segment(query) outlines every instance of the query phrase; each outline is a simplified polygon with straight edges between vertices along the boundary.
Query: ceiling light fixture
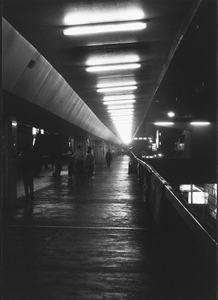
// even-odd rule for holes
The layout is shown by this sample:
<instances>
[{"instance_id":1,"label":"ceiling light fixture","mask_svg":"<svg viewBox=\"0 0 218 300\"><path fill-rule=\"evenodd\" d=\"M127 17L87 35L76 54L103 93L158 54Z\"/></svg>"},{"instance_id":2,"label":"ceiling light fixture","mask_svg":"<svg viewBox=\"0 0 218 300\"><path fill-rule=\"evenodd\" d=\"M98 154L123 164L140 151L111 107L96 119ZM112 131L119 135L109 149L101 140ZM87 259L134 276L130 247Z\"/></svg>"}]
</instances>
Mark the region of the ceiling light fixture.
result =
<instances>
[{"instance_id":1,"label":"ceiling light fixture","mask_svg":"<svg viewBox=\"0 0 218 300\"><path fill-rule=\"evenodd\" d=\"M126 95L120 95L106 96L102 99L105 101L109 101L118 100L130 100L135 98L136 97L132 94L128 94Z\"/></svg>"},{"instance_id":2,"label":"ceiling light fixture","mask_svg":"<svg viewBox=\"0 0 218 300\"><path fill-rule=\"evenodd\" d=\"M64 35L69 35L73 36L90 34L101 33L110 32L129 31L141 30L146 28L147 24L143 22L124 22L120 23L116 23L112 24L112 23L96 25L75 26L70 26L70 27L63 30Z\"/></svg>"},{"instance_id":3,"label":"ceiling light fixture","mask_svg":"<svg viewBox=\"0 0 218 300\"><path fill-rule=\"evenodd\" d=\"M166 126L170 125L174 125L174 123L172 122L156 122L153 124L161 126L165 126L166 124Z\"/></svg>"},{"instance_id":4,"label":"ceiling light fixture","mask_svg":"<svg viewBox=\"0 0 218 300\"><path fill-rule=\"evenodd\" d=\"M105 93L119 91L135 90L137 89L137 86L121 86L119 87L115 87L105 88L97 89L97 92L100 93Z\"/></svg>"},{"instance_id":5,"label":"ceiling light fixture","mask_svg":"<svg viewBox=\"0 0 218 300\"><path fill-rule=\"evenodd\" d=\"M125 86L129 86L136 85L136 81L133 80L129 81L114 82L110 80L110 82L105 82L107 81L98 84L97 87L98 88L107 88L114 87Z\"/></svg>"},{"instance_id":6,"label":"ceiling light fixture","mask_svg":"<svg viewBox=\"0 0 218 300\"><path fill-rule=\"evenodd\" d=\"M131 100L124 100L110 101L103 102L104 105L114 105L127 104L128 106L128 104L136 102L137 101L133 99Z\"/></svg>"},{"instance_id":7,"label":"ceiling light fixture","mask_svg":"<svg viewBox=\"0 0 218 300\"><path fill-rule=\"evenodd\" d=\"M107 71L122 70L133 69L140 68L141 65L138 63L130 63L132 64L128 64L106 65L95 66L86 68L86 71L89 72L102 72Z\"/></svg>"},{"instance_id":8,"label":"ceiling light fixture","mask_svg":"<svg viewBox=\"0 0 218 300\"><path fill-rule=\"evenodd\" d=\"M189 124L196 126L205 126L210 125L210 122L200 122L194 121L196 122L192 122Z\"/></svg>"}]
</instances>

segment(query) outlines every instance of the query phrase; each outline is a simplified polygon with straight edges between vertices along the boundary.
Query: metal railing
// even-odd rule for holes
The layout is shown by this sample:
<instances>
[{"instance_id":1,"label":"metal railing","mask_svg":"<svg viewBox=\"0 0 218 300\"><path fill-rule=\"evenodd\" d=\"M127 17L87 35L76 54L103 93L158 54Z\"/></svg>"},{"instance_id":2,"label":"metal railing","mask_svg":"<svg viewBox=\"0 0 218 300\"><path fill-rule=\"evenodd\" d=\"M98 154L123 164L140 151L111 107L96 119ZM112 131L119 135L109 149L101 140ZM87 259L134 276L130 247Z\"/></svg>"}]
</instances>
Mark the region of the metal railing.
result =
<instances>
[{"instance_id":1,"label":"metal railing","mask_svg":"<svg viewBox=\"0 0 218 300\"><path fill-rule=\"evenodd\" d=\"M192 236L197 239L200 244L206 249L209 254L213 256L216 250L216 232L212 226L209 226L205 219L190 205L188 203L181 194L177 191L163 178L157 173L155 169L145 162L136 157L134 153L130 151L131 163L131 168L136 174L143 193L143 199L146 205L149 209L157 226L166 232L170 235L175 235L179 233Z\"/></svg>"}]
</instances>

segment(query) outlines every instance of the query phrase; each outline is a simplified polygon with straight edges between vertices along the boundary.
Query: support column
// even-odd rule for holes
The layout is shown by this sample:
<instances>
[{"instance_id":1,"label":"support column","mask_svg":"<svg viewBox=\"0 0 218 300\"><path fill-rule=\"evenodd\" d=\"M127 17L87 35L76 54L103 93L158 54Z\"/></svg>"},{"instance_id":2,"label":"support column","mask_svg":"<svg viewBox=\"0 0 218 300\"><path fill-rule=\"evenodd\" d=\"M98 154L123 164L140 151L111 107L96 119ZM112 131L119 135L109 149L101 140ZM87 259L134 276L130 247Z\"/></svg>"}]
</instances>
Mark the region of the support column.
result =
<instances>
[{"instance_id":1,"label":"support column","mask_svg":"<svg viewBox=\"0 0 218 300\"><path fill-rule=\"evenodd\" d=\"M104 141L98 140L96 140L95 143L94 151L95 159L95 163L102 163L104 162L105 152L105 146L104 148L105 144Z\"/></svg>"}]
</instances>

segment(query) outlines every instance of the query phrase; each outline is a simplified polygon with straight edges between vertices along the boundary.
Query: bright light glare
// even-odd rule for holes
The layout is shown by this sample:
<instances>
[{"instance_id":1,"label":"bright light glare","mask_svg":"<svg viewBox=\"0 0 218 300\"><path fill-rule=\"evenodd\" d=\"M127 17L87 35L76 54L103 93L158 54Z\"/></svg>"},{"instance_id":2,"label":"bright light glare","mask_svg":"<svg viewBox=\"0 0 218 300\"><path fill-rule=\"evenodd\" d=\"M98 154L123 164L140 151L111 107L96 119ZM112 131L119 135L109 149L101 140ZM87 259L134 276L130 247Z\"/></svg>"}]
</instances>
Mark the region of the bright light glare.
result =
<instances>
[{"instance_id":1,"label":"bright light glare","mask_svg":"<svg viewBox=\"0 0 218 300\"><path fill-rule=\"evenodd\" d=\"M128 104L136 102L136 100L132 99L134 100L123 100L109 101L103 102L104 105L114 105L127 104L128 106Z\"/></svg>"},{"instance_id":2,"label":"bright light glare","mask_svg":"<svg viewBox=\"0 0 218 300\"><path fill-rule=\"evenodd\" d=\"M189 124L197 126L206 126L211 124L208 122L192 122Z\"/></svg>"},{"instance_id":3,"label":"bright light glare","mask_svg":"<svg viewBox=\"0 0 218 300\"><path fill-rule=\"evenodd\" d=\"M175 115L175 113L171 111L171 112L168 113L169 118L170 117L174 117Z\"/></svg>"},{"instance_id":4,"label":"bright light glare","mask_svg":"<svg viewBox=\"0 0 218 300\"><path fill-rule=\"evenodd\" d=\"M170 125L174 125L174 123L172 122L157 122L153 124L161 126Z\"/></svg>"},{"instance_id":5,"label":"bright light glare","mask_svg":"<svg viewBox=\"0 0 218 300\"><path fill-rule=\"evenodd\" d=\"M120 95L106 96L102 99L105 101L109 101L118 100L128 100L133 99L136 97L132 94L128 94L126 95Z\"/></svg>"},{"instance_id":6,"label":"bright light glare","mask_svg":"<svg viewBox=\"0 0 218 300\"><path fill-rule=\"evenodd\" d=\"M125 64L109 65L95 66L86 68L86 71L89 72L102 72L107 71L122 70L133 69L140 68L141 65L137 63L134 63L130 64Z\"/></svg>"},{"instance_id":7,"label":"bright light glare","mask_svg":"<svg viewBox=\"0 0 218 300\"><path fill-rule=\"evenodd\" d=\"M111 110L115 111L114 110L124 109L128 109L133 108L133 105L123 105L113 106L109 105L108 107L108 111Z\"/></svg>"},{"instance_id":8,"label":"bright light glare","mask_svg":"<svg viewBox=\"0 0 218 300\"><path fill-rule=\"evenodd\" d=\"M119 134L123 142L126 144L130 143L131 139L131 132L130 128L129 130L126 130L126 128L122 128L118 129Z\"/></svg>"},{"instance_id":9,"label":"bright light glare","mask_svg":"<svg viewBox=\"0 0 218 300\"><path fill-rule=\"evenodd\" d=\"M111 6L105 7L105 4L104 6L104 10L101 9L101 4L97 10L95 5L95 7L90 7L90 5L79 5L82 6L82 10L75 9L71 12L69 11L64 18L64 23L67 25L78 25L94 23L115 22L127 21L136 20L141 20L145 18L145 16L143 10L138 7L130 6L126 7L128 6L123 7L119 5L120 9L111 9Z\"/></svg>"},{"instance_id":10,"label":"bright light glare","mask_svg":"<svg viewBox=\"0 0 218 300\"><path fill-rule=\"evenodd\" d=\"M122 91L131 90L135 90L138 88L135 86L123 86L121 87L117 87L107 88L97 89L97 92L102 93L112 92L117 91Z\"/></svg>"},{"instance_id":11,"label":"bright light glare","mask_svg":"<svg viewBox=\"0 0 218 300\"><path fill-rule=\"evenodd\" d=\"M71 27L68 28L63 30L64 35L71 35L71 36L91 34L100 33L110 32L129 31L141 30L146 28L146 23L142 22L129 22L131 23L126 23L98 25L81 26Z\"/></svg>"},{"instance_id":12,"label":"bright light glare","mask_svg":"<svg viewBox=\"0 0 218 300\"><path fill-rule=\"evenodd\" d=\"M112 87L127 86L135 85L136 83L137 82L133 80L129 81L115 82L114 82L110 80L110 82L102 82L97 85L98 88L107 88ZM98 65L100 64L96 64L94 65ZM130 62L129 60L128 62Z\"/></svg>"}]
</instances>

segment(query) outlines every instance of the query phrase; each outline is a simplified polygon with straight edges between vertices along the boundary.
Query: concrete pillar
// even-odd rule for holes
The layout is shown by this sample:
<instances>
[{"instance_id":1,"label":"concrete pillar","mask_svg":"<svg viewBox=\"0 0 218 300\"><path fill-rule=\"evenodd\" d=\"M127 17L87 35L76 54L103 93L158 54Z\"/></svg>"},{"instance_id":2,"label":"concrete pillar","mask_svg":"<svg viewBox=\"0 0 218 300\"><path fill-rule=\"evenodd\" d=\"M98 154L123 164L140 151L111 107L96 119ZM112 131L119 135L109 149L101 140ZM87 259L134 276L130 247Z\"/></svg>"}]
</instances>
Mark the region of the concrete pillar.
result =
<instances>
[{"instance_id":1,"label":"concrete pillar","mask_svg":"<svg viewBox=\"0 0 218 300\"><path fill-rule=\"evenodd\" d=\"M95 163L102 163L104 162L105 152L105 145L104 141L98 140L96 140L95 143L94 151L95 159Z\"/></svg>"}]
</instances>

